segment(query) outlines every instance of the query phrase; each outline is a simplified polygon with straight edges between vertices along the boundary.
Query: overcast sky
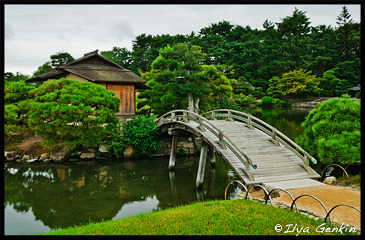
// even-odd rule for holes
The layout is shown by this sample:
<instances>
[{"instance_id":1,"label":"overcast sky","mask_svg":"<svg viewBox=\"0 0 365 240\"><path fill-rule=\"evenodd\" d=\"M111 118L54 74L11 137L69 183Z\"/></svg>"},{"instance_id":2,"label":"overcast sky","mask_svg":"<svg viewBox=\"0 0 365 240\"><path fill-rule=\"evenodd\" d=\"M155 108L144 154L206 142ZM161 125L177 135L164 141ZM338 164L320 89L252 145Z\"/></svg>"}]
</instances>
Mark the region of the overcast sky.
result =
<instances>
[{"instance_id":1,"label":"overcast sky","mask_svg":"<svg viewBox=\"0 0 365 240\"><path fill-rule=\"evenodd\" d=\"M111 50L113 46L125 47L131 50L132 41L137 36L143 33L154 35L168 34L172 35L181 34L188 34L193 31L198 33L200 29L223 20L229 21L233 25L248 26L261 29L265 19L277 23L287 16L291 16L295 8L306 12L306 16L310 18L311 26L317 26L322 24L336 27L336 17L341 13L343 4L311 5L281 5L277 4L271 5L149 5L59 5L52 4L48 5L5 5L5 72L20 73L30 75L41 65L50 60L49 56L60 51L66 51L76 58L82 57L84 53L98 49L100 51ZM360 22L360 5L346 5L354 22Z\"/></svg>"}]
</instances>

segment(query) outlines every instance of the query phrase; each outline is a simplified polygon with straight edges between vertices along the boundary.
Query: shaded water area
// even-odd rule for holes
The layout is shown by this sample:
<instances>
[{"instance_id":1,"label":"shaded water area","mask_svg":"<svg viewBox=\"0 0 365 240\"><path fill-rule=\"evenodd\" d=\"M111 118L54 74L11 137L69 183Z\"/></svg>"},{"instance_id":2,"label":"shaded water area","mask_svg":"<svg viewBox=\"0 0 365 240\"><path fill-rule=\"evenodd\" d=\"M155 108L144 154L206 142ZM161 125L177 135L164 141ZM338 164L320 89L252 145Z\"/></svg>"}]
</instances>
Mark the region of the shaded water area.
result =
<instances>
[{"instance_id":1,"label":"shaded water area","mask_svg":"<svg viewBox=\"0 0 365 240\"><path fill-rule=\"evenodd\" d=\"M214 199L224 199L224 191L228 183L237 177L228 164L218 156L215 169L211 167L208 160L207 164L204 182L202 190L196 190L195 184L199 160L199 155L189 157L178 157L174 171L170 172L168 168L169 157L145 159L121 160L98 160L57 165L53 164L35 164L29 165L9 164L4 168L5 193L4 197L5 231L6 235L34 234L71 226L85 224L107 220L124 218L146 212L150 212L199 201ZM246 112L259 118L273 126L293 140L301 134L304 130L301 124L311 109L289 108L265 109L258 108L256 109L245 109ZM234 196L238 191L232 187L228 196Z\"/></svg>"},{"instance_id":2,"label":"shaded water area","mask_svg":"<svg viewBox=\"0 0 365 240\"><path fill-rule=\"evenodd\" d=\"M136 159L128 161L98 161L64 165L8 165L4 170L5 190L4 202L5 214L5 235L12 235L31 234L48 231L75 225L85 224L107 220L123 218L145 212L149 212L209 199L223 199L225 188L231 179L236 178L234 173L226 162L218 158L216 167L212 168L208 165L206 171L203 188L198 191L195 187L199 156L191 157L178 157L175 170L171 172L168 169L168 158Z\"/></svg>"}]
</instances>

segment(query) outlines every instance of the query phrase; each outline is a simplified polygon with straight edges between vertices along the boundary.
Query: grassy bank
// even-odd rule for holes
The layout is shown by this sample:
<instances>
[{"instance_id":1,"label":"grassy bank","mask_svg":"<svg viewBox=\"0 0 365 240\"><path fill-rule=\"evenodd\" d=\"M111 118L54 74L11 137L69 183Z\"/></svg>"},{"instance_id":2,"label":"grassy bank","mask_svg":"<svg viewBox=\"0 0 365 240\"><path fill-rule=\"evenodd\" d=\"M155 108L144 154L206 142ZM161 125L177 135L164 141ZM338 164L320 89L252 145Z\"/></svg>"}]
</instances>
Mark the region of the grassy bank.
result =
<instances>
[{"instance_id":1,"label":"grassy bank","mask_svg":"<svg viewBox=\"0 0 365 240\"><path fill-rule=\"evenodd\" d=\"M281 209L248 200L241 200L223 201L218 201L200 202L189 205L139 215L128 218L98 223L92 223L85 226L71 227L53 232L47 233L47 235L279 235L305 235L334 234L341 235L336 229L334 225L325 224L321 225L325 222L312 219L288 209ZM324 232L324 228L331 230L335 230L335 232ZM342 229L342 233L348 234L349 230ZM282 226L282 231L275 231L279 229L278 224Z\"/></svg>"}]
</instances>

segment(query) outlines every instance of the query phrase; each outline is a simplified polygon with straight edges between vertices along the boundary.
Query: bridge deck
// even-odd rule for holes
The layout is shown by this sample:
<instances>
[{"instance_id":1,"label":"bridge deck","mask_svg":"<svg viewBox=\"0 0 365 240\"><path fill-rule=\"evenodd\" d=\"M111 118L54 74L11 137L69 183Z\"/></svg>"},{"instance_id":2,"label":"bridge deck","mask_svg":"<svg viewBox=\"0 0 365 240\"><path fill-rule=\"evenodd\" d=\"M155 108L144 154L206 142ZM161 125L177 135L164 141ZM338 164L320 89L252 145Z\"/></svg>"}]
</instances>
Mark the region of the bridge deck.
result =
<instances>
[{"instance_id":1,"label":"bridge deck","mask_svg":"<svg viewBox=\"0 0 365 240\"><path fill-rule=\"evenodd\" d=\"M299 179L319 178L321 176L309 167L305 166L301 159L291 151L282 145L277 146L271 141L272 137L258 129L251 129L247 127L245 123L236 121L232 122L223 120L210 120L209 122L218 128L232 139L238 147L256 163L258 167L255 169L251 168L251 171L254 177L254 181L250 180L242 169L244 169L244 165L229 149L220 151L225 159L226 159L233 169L242 179L247 185ZM218 138L208 131L202 133L203 137L210 140L210 142L214 142ZM192 121L186 124L191 127L195 128L199 125ZM219 148L218 143L215 148Z\"/></svg>"}]
</instances>

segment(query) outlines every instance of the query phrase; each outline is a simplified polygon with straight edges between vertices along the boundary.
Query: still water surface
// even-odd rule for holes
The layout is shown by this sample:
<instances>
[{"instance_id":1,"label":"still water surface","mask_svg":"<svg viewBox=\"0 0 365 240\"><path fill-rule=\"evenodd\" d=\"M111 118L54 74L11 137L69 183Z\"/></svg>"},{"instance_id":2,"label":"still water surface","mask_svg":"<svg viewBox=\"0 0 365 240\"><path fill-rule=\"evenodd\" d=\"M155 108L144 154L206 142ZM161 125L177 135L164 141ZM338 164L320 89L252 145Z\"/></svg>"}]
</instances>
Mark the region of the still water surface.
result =
<instances>
[{"instance_id":1,"label":"still water surface","mask_svg":"<svg viewBox=\"0 0 365 240\"><path fill-rule=\"evenodd\" d=\"M71 226L106 220L125 218L140 213L150 212L198 201L203 201L211 199L224 199L224 190L229 182L237 177L226 162L218 157L216 168L211 168L209 162L206 170L203 189L198 192L195 187L195 183L198 166L199 156L178 157L175 170L171 173L168 169L168 157L162 158L125 160L121 161L109 160L59 165L45 165L39 164L27 165L9 165L4 169L5 193L4 197L5 235L34 234ZM294 140L303 130L300 124L311 110L307 109L249 109L245 111L265 121ZM231 195L236 194L233 189Z\"/></svg>"}]
</instances>

